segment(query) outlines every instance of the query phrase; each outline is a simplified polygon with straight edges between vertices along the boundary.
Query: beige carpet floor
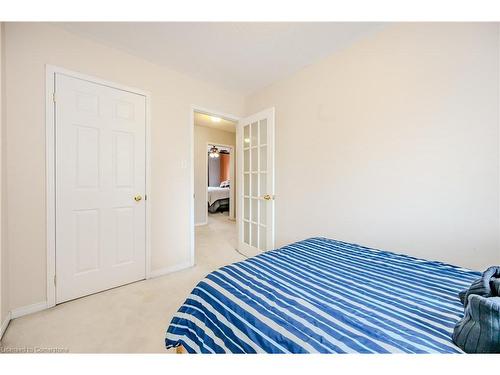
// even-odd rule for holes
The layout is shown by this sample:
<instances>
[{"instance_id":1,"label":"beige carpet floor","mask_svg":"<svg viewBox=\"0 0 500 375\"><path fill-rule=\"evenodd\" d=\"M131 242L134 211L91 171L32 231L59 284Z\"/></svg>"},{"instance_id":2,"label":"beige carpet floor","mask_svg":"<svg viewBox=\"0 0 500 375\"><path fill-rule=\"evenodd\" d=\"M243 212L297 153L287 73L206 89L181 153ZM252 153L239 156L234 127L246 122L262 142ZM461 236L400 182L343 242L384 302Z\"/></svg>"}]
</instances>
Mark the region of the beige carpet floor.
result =
<instances>
[{"instance_id":1,"label":"beige carpet floor","mask_svg":"<svg viewBox=\"0 0 500 375\"><path fill-rule=\"evenodd\" d=\"M213 270L230 263L244 259L235 249L237 242L237 230L235 222L228 219L226 214L209 215L208 225L196 227L196 255L194 267L165 276L134 283L58 305L50 309L12 320L4 336L0 345L7 348L51 348L64 349L70 352L111 353L138 353L167 352L164 348L164 333L173 315L199 280Z\"/></svg>"}]
</instances>

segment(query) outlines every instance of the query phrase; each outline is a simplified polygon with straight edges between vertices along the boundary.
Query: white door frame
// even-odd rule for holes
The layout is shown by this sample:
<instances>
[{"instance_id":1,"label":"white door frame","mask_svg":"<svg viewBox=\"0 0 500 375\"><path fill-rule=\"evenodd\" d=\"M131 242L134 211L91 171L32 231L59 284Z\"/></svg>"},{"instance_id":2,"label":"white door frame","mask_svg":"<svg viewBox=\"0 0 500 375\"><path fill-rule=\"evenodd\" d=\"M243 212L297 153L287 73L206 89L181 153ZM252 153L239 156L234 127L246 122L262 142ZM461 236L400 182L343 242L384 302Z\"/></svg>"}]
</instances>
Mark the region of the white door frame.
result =
<instances>
[{"instance_id":1,"label":"white door frame","mask_svg":"<svg viewBox=\"0 0 500 375\"><path fill-rule=\"evenodd\" d=\"M47 277L46 288L47 286L47 309L56 305L56 233L55 229L56 219L55 202L56 204L55 185L55 99L55 73L60 74L121 90L141 95L146 98L146 127L145 131L146 143L145 147L146 153L145 209L146 223L146 231L145 256L146 260L145 269L145 277L150 279L151 271L151 185L150 153L151 138L150 125L151 117L150 113L151 103L151 96L149 92L108 81L95 77L68 70L57 66L50 65L46 65L46 118L45 122L46 132L46 215Z\"/></svg>"},{"instance_id":2,"label":"white door frame","mask_svg":"<svg viewBox=\"0 0 500 375\"><path fill-rule=\"evenodd\" d=\"M194 156L195 152L194 147L194 117L196 112L226 119L237 123L241 117L233 115L195 105L191 105L189 116L190 160L190 203L190 244L191 242L190 250L191 266L195 266L195 219L194 208L195 204L194 181ZM237 145L235 147L236 157L239 158L239 149Z\"/></svg>"},{"instance_id":3,"label":"white door frame","mask_svg":"<svg viewBox=\"0 0 500 375\"><path fill-rule=\"evenodd\" d=\"M220 143L216 142L207 142L207 146L212 145L218 146L231 149L230 150L230 204L229 219L236 220L235 211L235 203L236 197L234 188L235 168L236 165L234 161L235 152L235 146ZM205 217L204 224L208 224L208 209L205 212ZM209 163L208 155L208 151L205 158L206 160L205 165L208 171L208 161ZM205 186L208 186L208 172L205 176ZM208 188L206 192L205 202L208 202ZM235 141L236 139L236 133L235 135Z\"/></svg>"}]
</instances>

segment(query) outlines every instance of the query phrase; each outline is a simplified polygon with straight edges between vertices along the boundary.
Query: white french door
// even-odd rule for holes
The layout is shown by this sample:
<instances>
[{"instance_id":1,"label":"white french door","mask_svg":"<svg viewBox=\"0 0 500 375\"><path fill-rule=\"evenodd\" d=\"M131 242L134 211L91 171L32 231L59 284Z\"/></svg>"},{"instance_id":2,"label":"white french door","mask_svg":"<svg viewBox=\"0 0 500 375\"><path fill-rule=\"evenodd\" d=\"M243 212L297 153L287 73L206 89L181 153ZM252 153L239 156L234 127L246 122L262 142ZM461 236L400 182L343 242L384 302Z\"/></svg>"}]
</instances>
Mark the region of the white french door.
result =
<instances>
[{"instance_id":1,"label":"white french door","mask_svg":"<svg viewBox=\"0 0 500 375\"><path fill-rule=\"evenodd\" d=\"M239 249L249 255L255 255L262 251L274 249L274 133L274 107L253 115L239 121L238 126L238 147L240 151L238 171L238 186L239 196L238 221L239 225L238 238Z\"/></svg>"},{"instance_id":2,"label":"white french door","mask_svg":"<svg viewBox=\"0 0 500 375\"><path fill-rule=\"evenodd\" d=\"M145 96L62 74L55 73L55 135L56 245L56 304L145 278L146 226L145 196L146 162L145 152L146 100Z\"/></svg>"}]
</instances>

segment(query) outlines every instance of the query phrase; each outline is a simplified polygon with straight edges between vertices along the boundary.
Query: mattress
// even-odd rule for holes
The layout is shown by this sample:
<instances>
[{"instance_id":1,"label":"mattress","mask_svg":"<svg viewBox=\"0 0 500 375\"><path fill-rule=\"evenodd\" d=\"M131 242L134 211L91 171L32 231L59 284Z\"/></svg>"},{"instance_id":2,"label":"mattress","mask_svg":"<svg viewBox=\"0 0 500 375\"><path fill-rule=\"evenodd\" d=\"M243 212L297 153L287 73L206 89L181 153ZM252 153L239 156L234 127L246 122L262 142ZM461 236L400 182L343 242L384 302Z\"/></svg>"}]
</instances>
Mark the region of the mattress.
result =
<instances>
[{"instance_id":1,"label":"mattress","mask_svg":"<svg viewBox=\"0 0 500 375\"><path fill-rule=\"evenodd\" d=\"M211 206L212 204L218 200L225 199L229 199L230 195L230 188L211 187L207 187L207 197L208 205Z\"/></svg>"},{"instance_id":2,"label":"mattress","mask_svg":"<svg viewBox=\"0 0 500 375\"><path fill-rule=\"evenodd\" d=\"M430 261L324 238L310 238L219 269L200 281L174 316L167 330L165 341L167 349L181 345L190 353L462 353L451 339L454 325L463 315L463 307L456 295L478 277L480 273L435 261Z\"/></svg>"}]
</instances>

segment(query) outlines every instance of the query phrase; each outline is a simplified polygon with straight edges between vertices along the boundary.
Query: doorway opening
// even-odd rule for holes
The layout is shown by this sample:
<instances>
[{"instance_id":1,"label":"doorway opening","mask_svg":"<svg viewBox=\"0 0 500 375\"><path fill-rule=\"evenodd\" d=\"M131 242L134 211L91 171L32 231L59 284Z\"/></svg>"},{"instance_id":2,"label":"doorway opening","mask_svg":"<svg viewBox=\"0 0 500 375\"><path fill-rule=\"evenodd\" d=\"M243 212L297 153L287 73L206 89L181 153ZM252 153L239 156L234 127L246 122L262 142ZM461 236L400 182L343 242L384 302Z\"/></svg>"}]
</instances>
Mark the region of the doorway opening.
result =
<instances>
[{"instance_id":1,"label":"doorway opening","mask_svg":"<svg viewBox=\"0 0 500 375\"><path fill-rule=\"evenodd\" d=\"M230 145L220 144L216 142L207 142L207 195L206 199L207 203L207 219L211 216L219 213L226 217L230 220L235 221L234 211L234 185L233 181L235 180L234 146Z\"/></svg>"},{"instance_id":2,"label":"doorway opening","mask_svg":"<svg viewBox=\"0 0 500 375\"><path fill-rule=\"evenodd\" d=\"M235 252L238 242L238 228L236 224L237 210L236 188L237 165L236 159L237 155L236 140L237 118L212 111L193 108L193 195L194 199L193 248L194 262L216 268L235 261L241 260L241 255Z\"/></svg>"}]
</instances>

